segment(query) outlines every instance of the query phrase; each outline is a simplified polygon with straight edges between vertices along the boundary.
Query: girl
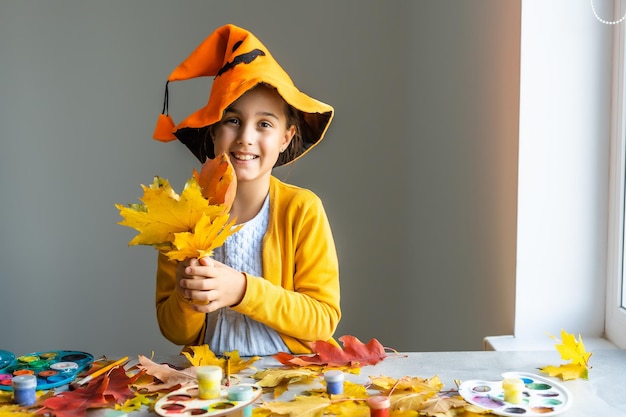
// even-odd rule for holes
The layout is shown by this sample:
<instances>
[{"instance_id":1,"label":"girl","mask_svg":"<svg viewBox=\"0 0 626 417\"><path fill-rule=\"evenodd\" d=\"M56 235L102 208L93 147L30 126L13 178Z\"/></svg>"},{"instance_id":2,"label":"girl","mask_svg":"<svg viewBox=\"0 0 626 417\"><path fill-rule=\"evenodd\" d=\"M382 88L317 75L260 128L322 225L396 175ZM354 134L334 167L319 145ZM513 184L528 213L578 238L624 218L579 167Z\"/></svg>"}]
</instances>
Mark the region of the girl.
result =
<instances>
[{"instance_id":1,"label":"girl","mask_svg":"<svg viewBox=\"0 0 626 417\"><path fill-rule=\"evenodd\" d=\"M168 82L204 75L215 75L208 104L176 127L167 113L167 84L164 112L157 125L154 139L163 140L179 139L202 161L224 152L229 156L237 178L237 189L230 215L244 226L215 251L213 258L193 259L175 264L159 253L156 293L157 318L162 334L172 342L180 345L207 344L215 354L237 350L240 356L271 355L280 352L311 353L310 343L319 340L335 342L332 336L340 319L338 261L329 223L320 199L311 191L283 183L272 175L272 167L291 163L319 143L332 120L333 108L311 98L299 91L263 45L249 31L227 24L208 37L168 78Z\"/></svg>"}]
</instances>

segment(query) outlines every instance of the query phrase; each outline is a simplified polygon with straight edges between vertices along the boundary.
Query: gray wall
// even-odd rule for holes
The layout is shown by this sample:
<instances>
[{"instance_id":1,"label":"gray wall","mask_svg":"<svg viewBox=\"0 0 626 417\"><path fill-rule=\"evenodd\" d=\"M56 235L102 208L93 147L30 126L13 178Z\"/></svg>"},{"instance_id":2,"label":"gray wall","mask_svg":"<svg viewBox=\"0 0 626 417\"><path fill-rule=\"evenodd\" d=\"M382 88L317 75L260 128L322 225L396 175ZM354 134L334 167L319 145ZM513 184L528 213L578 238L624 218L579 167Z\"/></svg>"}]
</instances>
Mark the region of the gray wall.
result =
<instances>
[{"instance_id":1,"label":"gray wall","mask_svg":"<svg viewBox=\"0 0 626 417\"><path fill-rule=\"evenodd\" d=\"M154 279L156 251L148 247L126 247L135 231L115 224L121 219L113 204L135 202L154 175L164 176L178 191L198 163L180 143L159 144L150 138L161 107L166 77L212 30L227 22L250 29L261 39L302 90L334 106L337 114L324 142L302 160L275 173L282 179L312 189L323 198L334 232L341 265L343 319L336 335L352 334L364 341L374 337L390 348L415 351L482 349L483 336L513 333L514 320L520 27L520 0L424 1L381 2L376 0L312 1L166 1L0 0L0 285L0 348L20 354L46 349L81 349L97 354L175 353L180 350L160 336L154 313ZM170 90L170 112L177 122L207 101L210 79L174 83Z\"/></svg>"}]
</instances>

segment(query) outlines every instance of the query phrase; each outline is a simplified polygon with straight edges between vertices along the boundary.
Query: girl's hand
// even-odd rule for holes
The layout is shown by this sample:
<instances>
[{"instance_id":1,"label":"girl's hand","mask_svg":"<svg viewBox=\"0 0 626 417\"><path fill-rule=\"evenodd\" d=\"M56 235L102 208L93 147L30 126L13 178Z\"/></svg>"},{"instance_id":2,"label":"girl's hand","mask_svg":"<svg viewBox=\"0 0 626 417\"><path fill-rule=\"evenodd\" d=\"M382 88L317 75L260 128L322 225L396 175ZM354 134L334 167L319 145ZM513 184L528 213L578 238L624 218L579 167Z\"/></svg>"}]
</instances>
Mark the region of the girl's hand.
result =
<instances>
[{"instance_id":1,"label":"girl's hand","mask_svg":"<svg viewBox=\"0 0 626 417\"><path fill-rule=\"evenodd\" d=\"M226 307L238 304L242 300L246 290L246 276L242 273L210 258L194 259L179 263L180 275L178 286L181 294L196 311L206 313L214 311L222 307ZM179 274L177 269L177 279Z\"/></svg>"}]
</instances>

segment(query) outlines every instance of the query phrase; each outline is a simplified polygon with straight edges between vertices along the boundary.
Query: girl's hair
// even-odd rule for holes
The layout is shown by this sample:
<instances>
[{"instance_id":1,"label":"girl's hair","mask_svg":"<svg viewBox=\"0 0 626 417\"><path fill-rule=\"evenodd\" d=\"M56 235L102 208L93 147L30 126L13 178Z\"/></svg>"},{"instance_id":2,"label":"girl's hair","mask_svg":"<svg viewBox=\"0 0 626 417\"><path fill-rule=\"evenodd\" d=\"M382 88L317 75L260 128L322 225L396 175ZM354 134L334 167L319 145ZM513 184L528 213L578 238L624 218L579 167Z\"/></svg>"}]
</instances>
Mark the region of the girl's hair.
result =
<instances>
[{"instance_id":1,"label":"girl's hair","mask_svg":"<svg viewBox=\"0 0 626 417\"><path fill-rule=\"evenodd\" d=\"M284 151L280 153L275 166L283 165L297 158L304 150L304 143L302 137L300 122L302 117L301 112L285 102L287 110L286 113L287 117L286 124L287 128L294 125L295 133L290 143Z\"/></svg>"},{"instance_id":2,"label":"girl's hair","mask_svg":"<svg viewBox=\"0 0 626 417\"><path fill-rule=\"evenodd\" d=\"M281 153L280 153L275 166L283 165L295 159L305 151L301 128L301 120L303 120L304 114L289 104L284 100L286 111L286 127L294 126L295 130L295 133L288 147ZM213 152L207 152L207 147L213 147L214 128L221 122L218 122L208 127L206 135L201 146L201 152L205 155L213 154ZM262 86L276 90L272 85L261 83L255 87Z\"/></svg>"}]
</instances>

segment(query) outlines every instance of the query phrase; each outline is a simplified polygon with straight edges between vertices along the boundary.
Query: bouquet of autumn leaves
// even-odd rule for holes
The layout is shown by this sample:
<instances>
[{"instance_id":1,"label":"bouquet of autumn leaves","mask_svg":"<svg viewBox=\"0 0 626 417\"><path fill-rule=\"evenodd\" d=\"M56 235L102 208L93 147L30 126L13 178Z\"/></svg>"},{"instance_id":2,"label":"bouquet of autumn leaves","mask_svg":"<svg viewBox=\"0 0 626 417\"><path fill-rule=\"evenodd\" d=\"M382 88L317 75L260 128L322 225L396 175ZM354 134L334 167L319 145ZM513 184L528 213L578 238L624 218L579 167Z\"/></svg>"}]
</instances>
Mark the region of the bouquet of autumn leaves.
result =
<instances>
[{"instance_id":1,"label":"bouquet of autumn leaves","mask_svg":"<svg viewBox=\"0 0 626 417\"><path fill-rule=\"evenodd\" d=\"M136 229L139 232L127 245L150 245L161 251L171 260L182 261L189 258L199 258L212 255L214 249L220 247L228 237L237 231L240 227L234 227L235 219L229 221L229 213L235 196L237 184L234 169L227 155L223 154L211 159L207 159L199 173L194 169L192 177L187 180L181 195L177 194L166 179L156 176L150 186L142 185L144 195L140 198L141 204L115 205L123 219L118 224Z\"/></svg>"}]
</instances>

